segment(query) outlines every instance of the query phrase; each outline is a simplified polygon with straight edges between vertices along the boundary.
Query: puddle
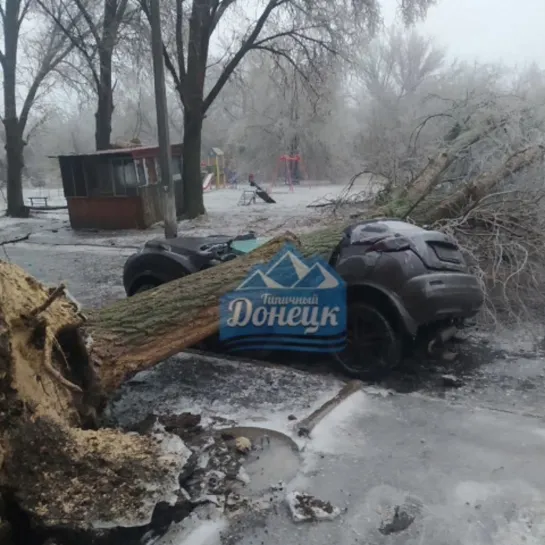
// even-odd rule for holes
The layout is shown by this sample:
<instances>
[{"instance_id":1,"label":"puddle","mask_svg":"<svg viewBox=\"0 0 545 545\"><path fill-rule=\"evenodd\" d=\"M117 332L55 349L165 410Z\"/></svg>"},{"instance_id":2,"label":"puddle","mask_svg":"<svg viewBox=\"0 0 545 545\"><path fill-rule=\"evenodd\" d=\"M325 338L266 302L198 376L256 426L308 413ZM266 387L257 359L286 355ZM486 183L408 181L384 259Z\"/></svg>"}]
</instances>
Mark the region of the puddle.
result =
<instances>
[{"instance_id":1,"label":"puddle","mask_svg":"<svg viewBox=\"0 0 545 545\"><path fill-rule=\"evenodd\" d=\"M223 437L227 434L234 437L247 437L252 443L252 450L246 455L243 467L251 481L243 486L240 492L247 496L261 496L270 491L272 486L276 486L280 482L287 484L296 477L301 461L297 445L290 437L277 431L255 427L234 427L220 430Z\"/></svg>"}]
</instances>

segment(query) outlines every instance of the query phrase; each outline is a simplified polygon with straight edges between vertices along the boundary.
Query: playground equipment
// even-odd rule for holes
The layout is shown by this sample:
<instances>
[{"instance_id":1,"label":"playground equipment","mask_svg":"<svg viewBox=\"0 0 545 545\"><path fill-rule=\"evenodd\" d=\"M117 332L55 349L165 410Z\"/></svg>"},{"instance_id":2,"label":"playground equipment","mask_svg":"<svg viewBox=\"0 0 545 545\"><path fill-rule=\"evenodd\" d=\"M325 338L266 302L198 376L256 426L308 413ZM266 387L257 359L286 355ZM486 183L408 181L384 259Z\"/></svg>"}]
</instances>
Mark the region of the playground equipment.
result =
<instances>
[{"instance_id":1,"label":"playground equipment","mask_svg":"<svg viewBox=\"0 0 545 545\"><path fill-rule=\"evenodd\" d=\"M257 195L255 190L249 190L245 189L242 193L238 202L238 206L247 206L251 204L255 204L256 202Z\"/></svg>"},{"instance_id":2,"label":"playground equipment","mask_svg":"<svg viewBox=\"0 0 545 545\"><path fill-rule=\"evenodd\" d=\"M206 172L214 174L214 184L216 189L224 188L226 186L225 165L225 156L223 151L219 148L211 148L208 154L207 160L205 164Z\"/></svg>"},{"instance_id":3,"label":"playground equipment","mask_svg":"<svg viewBox=\"0 0 545 545\"><path fill-rule=\"evenodd\" d=\"M243 190L240 198L238 204L240 206L247 206L251 204L255 204L258 197L268 204L276 204L276 201L258 184L255 181L253 174L250 174L249 179L249 185L254 189L248 190Z\"/></svg>"},{"instance_id":4,"label":"playground equipment","mask_svg":"<svg viewBox=\"0 0 545 545\"><path fill-rule=\"evenodd\" d=\"M227 187L231 188L232 189L237 189L238 187L238 173L234 170L232 170L228 168L226 168L226 179Z\"/></svg>"},{"instance_id":5,"label":"playground equipment","mask_svg":"<svg viewBox=\"0 0 545 545\"><path fill-rule=\"evenodd\" d=\"M275 187L276 181L282 178L284 179L284 183L289 186L291 192L294 190L294 185L299 185L303 176L308 179L300 154L298 154L293 156L285 155L280 156L278 160L276 176L272 183L272 187Z\"/></svg>"},{"instance_id":6,"label":"playground equipment","mask_svg":"<svg viewBox=\"0 0 545 545\"><path fill-rule=\"evenodd\" d=\"M212 189L212 180L215 174L211 173L207 173L203 178L203 191L208 191Z\"/></svg>"}]
</instances>

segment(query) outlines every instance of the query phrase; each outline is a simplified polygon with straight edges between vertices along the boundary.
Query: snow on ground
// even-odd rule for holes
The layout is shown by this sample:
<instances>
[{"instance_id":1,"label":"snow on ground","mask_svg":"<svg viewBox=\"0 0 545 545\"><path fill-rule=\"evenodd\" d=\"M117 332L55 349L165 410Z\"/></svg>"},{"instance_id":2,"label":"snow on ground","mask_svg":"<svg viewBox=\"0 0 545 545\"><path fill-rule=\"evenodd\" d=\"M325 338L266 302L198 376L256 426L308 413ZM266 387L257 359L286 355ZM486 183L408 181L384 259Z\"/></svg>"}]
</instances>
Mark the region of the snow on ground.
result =
<instances>
[{"instance_id":1,"label":"snow on ground","mask_svg":"<svg viewBox=\"0 0 545 545\"><path fill-rule=\"evenodd\" d=\"M173 524L165 535L161 537L159 541L154 543L158 545L220 545L221 540L220 536L221 532L228 528L228 524L226 520L213 514L205 513L199 517L200 513L193 513L189 518L178 524Z\"/></svg>"},{"instance_id":2,"label":"snow on ground","mask_svg":"<svg viewBox=\"0 0 545 545\"><path fill-rule=\"evenodd\" d=\"M187 220L179 222L179 234L202 236L213 234L237 235L252 230L259 235L271 236L290 230L300 233L308 231L321 224L325 225L331 221L331 207L307 207L312 204L328 202L340 197L352 196L362 193L374 193L377 189L376 183L362 176L347 195L346 185L323 182L304 182L290 191L290 187L278 185L265 187L277 203L268 204L258 199L256 203L246 206L238 206L242 192L250 187L243 183L236 189L222 189L205 192L204 199L206 214L194 220ZM162 235L162 224L143 231L133 230L121 232L116 231L89 232L81 231L75 233L70 228L66 209L47 212L35 211L29 219L24 219L0 217L0 229L3 239L31 232L31 242L55 244L82 244L97 243L107 246L139 246L145 241ZM49 206L62 206L66 204L61 188L24 188L25 203L29 204L29 197L47 196ZM5 208L5 203L0 195L0 214ZM47 233L55 232L54 237Z\"/></svg>"},{"instance_id":3,"label":"snow on ground","mask_svg":"<svg viewBox=\"0 0 545 545\"><path fill-rule=\"evenodd\" d=\"M242 193L243 189L226 189L212 191L205 193L205 205L207 212L206 216L190 221L182 221L179 228L183 232L189 231L198 235L205 235L219 232L218 228L227 235L236 235L251 229L263 235L273 235L288 229L304 230L321 221L326 215L321 208L307 208L307 205L314 203L325 197L333 197L342 191L342 186L328 185L295 187L292 193L288 188L270 188L270 194L277 204L268 204L260 200L250 206L238 206L238 202Z\"/></svg>"},{"instance_id":4,"label":"snow on ground","mask_svg":"<svg viewBox=\"0 0 545 545\"><path fill-rule=\"evenodd\" d=\"M287 186L278 185L265 187L277 204L267 204L259 199L255 204L247 206L237 206L242 192L249 187L243 184L236 189L213 190L204 194L205 205L207 212L206 216L190 221L182 221L179 225L181 233L191 231L192 234L203 235L217 233L219 227L226 235L235 235L252 229L261 235L275 235L287 230L305 232L313 229L319 224L327 224L331 219L331 207L307 207L310 205L328 202L343 196L353 197L359 193L371 194L376 192L379 186L368 177L360 177L345 196L346 184L333 184L326 182L304 182L299 186L294 186L293 191Z\"/></svg>"},{"instance_id":5,"label":"snow on ground","mask_svg":"<svg viewBox=\"0 0 545 545\"><path fill-rule=\"evenodd\" d=\"M46 197L48 206L58 207L59 206L66 206L66 199L65 199L62 187L49 188L45 188L23 187L23 195L25 204L30 205L30 198L41 197ZM6 210L5 192L5 188L0 194L0 212ZM38 203L34 204L38 206ZM41 207L42 203L39 204Z\"/></svg>"}]
</instances>

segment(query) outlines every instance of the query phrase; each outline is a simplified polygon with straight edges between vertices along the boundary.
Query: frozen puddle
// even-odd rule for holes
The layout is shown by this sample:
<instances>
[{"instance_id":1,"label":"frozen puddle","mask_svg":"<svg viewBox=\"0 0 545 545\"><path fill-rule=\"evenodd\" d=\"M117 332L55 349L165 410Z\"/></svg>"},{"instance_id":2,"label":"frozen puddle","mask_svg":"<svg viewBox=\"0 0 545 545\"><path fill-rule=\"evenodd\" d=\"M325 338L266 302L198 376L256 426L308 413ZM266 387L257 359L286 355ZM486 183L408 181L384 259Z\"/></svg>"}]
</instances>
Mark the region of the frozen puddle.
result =
<instances>
[{"instance_id":1,"label":"frozen puddle","mask_svg":"<svg viewBox=\"0 0 545 545\"><path fill-rule=\"evenodd\" d=\"M255 427L236 427L222 430L223 435L227 434L233 438L242 437L248 438L252 444L252 448L245 458L243 465L244 471L248 478L246 483L240 489L239 494L251 497L260 497L274 489L279 491L283 489L283 483L287 483L294 479L299 470L301 462L298 448L295 442L285 434L270 429Z\"/></svg>"}]
</instances>

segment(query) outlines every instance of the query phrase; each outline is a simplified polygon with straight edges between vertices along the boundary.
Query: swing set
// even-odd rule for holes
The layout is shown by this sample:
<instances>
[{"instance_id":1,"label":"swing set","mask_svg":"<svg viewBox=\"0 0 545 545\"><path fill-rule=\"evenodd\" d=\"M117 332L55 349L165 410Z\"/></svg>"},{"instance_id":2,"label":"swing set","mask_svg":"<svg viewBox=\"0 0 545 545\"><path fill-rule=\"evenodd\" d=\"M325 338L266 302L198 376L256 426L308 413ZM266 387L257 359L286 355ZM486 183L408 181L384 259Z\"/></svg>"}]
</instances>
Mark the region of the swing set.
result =
<instances>
[{"instance_id":1,"label":"swing set","mask_svg":"<svg viewBox=\"0 0 545 545\"><path fill-rule=\"evenodd\" d=\"M289 186L290 193L294 191L294 186L301 184L302 179L308 179L307 173L300 155L298 154L293 156L289 155L283 155L278 158L276 176L272 183L272 187L276 187L276 182L283 179L284 183ZM307 187L311 187L309 183Z\"/></svg>"}]
</instances>

